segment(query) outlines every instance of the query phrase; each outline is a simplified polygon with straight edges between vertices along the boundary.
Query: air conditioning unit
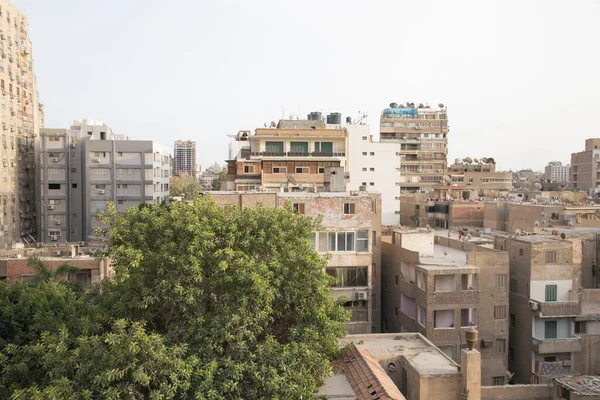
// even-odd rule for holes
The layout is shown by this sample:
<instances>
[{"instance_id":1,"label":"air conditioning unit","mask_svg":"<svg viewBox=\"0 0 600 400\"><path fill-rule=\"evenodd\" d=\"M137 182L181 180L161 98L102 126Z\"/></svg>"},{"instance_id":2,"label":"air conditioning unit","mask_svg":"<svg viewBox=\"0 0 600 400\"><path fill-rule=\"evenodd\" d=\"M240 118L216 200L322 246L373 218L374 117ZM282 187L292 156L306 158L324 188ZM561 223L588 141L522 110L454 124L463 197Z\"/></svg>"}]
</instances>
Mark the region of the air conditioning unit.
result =
<instances>
[{"instance_id":1,"label":"air conditioning unit","mask_svg":"<svg viewBox=\"0 0 600 400\"><path fill-rule=\"evenodd\" d=\"M357 299L360 300L366 300L368 299L368 295L367 292L358 292L357 295Z\"/></svg>"},{"instance_id":2,"label":"air conditioning unit","mask_svg":"<svg viewBox=\"0 0 600 400\"><path fill-rule=\"evenodd\" d=\"M49 210L54 210L54 205L48 205L47 208Z\"/></svg>"},{"instance_id":3,"label":"air conditioning unit","mask_svg":"<svg viewBox=\"0 0 600 400\"><path fill-rule=\"evenodd\" d=\"M483 339L481 342L482 347L491 347L492 345L492 340L488 339Z\"/></svg>"},{"instance_id":4,"label":"air conditioning unit","mask_svg":"<svg viewBox=\"0 0 600 400\"><path fill-rule=\"evenodd\" d=\"M99 163L101 162L100 159L95 158L91 160L93 163Z\"/></svg>"},{"instance_id":5,"label":"air conditioning unit","mask_svg":"<svg viewBox=\"0 0 600 400\"><path fill-rule=\"evenodd\" d=\"M84 241L80 241L79 243L78 241L78 245L82 247L85 246L85 242Z\"/></svg>"},{"instance_id":6,"label":"air conditioning unit","mask_svg":"<svg viewBox=\"0 0 600 400\"><path fill-rule=\"evenodd\" d=\"M70 143L70 148L75 148L76 146L73 142L71 145Z\"/></svg>"},{"instance_id":7,"label":"air conditioning unit","mask_svg":"<svg viewBox=\"0 0 600 400\"><path fill-rule=\"evenodd\" d=\"M54 221L55 225L61 225L61 221L60 220L56 220Z\"/></svg>"},{"instance_id":8,"label":"air conditioning unit","mask_svg":"<svg viewBox=\"0 0 600 400\"><path fill-rule=\"evenodd\" d=\"M59 159L57 158L53 158L53 162L55 163L59 162Z\"/></svg>"},{"instance_id":9,"label":"air conditioning unit","mask_svg":"<svg viewBox=\"0 0 600 400\"><path fill-rule=\"evenodd\" d=\"M529 301L529 308L532 310L538 310L538 303L535 301Z\"/></svg>"},{"instance_id":10,"label":"air conditioning unit","mask_svg":"<svg viewBox=\"0 0 600 400\"><path fill-rule=\"evenodd\" d=\"M104 195L105 194L105 190L98 190L97 193L101 195Z\"/></svg>"},{"instance_id":11,"label":"air conditioning unit","mask_svg":"<svg viewBox=\"0 0 600 400\"><path fill-rule=\"evenodd\" d=\"M61 256L62 254L62 252L60 251L55 251L54 254L56 256Z\"/></svg>"},{"instance_id":12,"label":"air conditioning unit","mask_svg":"<svg viewBox=\"0 0 600 400\"><path fill-rule=\"evenodd\" d=\"M59 238L55 235L51 235L50 238L51 241L57 241L58 239Z\"/></svg>"}]
</instances>

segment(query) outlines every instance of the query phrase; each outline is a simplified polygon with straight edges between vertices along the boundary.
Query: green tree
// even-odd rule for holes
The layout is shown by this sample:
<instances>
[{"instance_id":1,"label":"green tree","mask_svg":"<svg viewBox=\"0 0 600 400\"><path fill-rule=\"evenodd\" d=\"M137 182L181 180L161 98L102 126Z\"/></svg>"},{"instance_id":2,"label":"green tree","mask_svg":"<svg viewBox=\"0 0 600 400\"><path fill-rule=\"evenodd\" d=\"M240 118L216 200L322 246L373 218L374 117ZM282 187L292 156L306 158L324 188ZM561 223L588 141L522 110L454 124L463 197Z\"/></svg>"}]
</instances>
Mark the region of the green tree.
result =
<instances>
[{"instance_id":1,"label":"green tree","mask_svg":"<svg viewBox=\"0 0 600 400\"><path fill-rule=\"evenodd\" d=\"M116 213L113 205L109 206L105 220L112 227L109 232L109 247L115 273L114 279L105 282L100 300L118 318L138 318L146 322L151 331L164 335L169 342L188 344L203 366L193 377L195 394L203 393L201 398L285 398L294 399L311 397L329 370L329 361L336 352L336 339L344 335L347 313L330 298L331 279L322 271L327 262L315 252L310 240L312 232L318 229L318 223L289 209L263 208L220 208L209 197L196 199L193 205L174 203L166 207L151 206L141 209L130 209L124 217Z\"/></svg>"},{"instance_id":2,"label":"green tree","mask_svg":"<svg viewBox=\"0 0 600 400\"><path fill-rule=\"evenodd\" d=\"M226 177L226 173L227 172L223 171L218 175L218 177L212 181L212 189L213 191L217 191L221 190L221 186L223 181L225 181Z\"/></svg>"},{"instance_id":3,"label":"green tree","mask_svg":"<svg viewBox=\"0 0 600 400\"><path fill-rule=\"evenodd\" d=\"M186 174L182 174L181 176L174 176L170 177L170 196L177 196L183 197L187 200L193 200L201 194L202 189L197 179L191 176Z\"/></svg>"}]
</instances>

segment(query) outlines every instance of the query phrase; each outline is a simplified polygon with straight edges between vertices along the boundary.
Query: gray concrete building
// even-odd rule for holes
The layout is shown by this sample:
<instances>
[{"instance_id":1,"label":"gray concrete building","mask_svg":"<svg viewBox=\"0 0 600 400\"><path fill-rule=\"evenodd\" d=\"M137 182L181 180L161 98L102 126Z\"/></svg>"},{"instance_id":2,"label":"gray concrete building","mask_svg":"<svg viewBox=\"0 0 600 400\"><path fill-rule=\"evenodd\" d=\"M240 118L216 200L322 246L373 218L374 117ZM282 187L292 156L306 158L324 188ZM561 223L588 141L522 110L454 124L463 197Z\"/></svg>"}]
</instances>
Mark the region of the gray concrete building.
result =
<instances>
[{"instance_id":1,"label":"gray concrete building","mask_svg":"<svg viewBox=\"0 0 600 400\"><path fill-rule=\"evenodd\" d=\"M132 140L124 136L113 134L110 128L101 122L83 120L74 122L70 129L41 129L40 134L40 143L37 157L38 183L38 242L70 242L87 241L95 229L104 227L97 217L98 213L104 210L107 201L112 201L120 213L143 202L150 203L160 203L168 200L172 158L169 149L152 141Z\"/></svg>"},{"instance_id":2,"label":"gray concrete building","mask_svg":"<svg viewBox=\"0 0 600 400\"><path fill-rule=\"evenodd\" d=\"M176 140L174 146L173 161L172 172L173 176L180 176L183 174L197 178L198 176L196 166L196 142L191 140L183 141L185 140Z\"/></svg>"},{"instance_id":3,"label":"gray concrete building","mask_svg":"<svg viewBox=\"0 0 600 400\"><path fill-rule=\"evenodd\" d=\"M479 340L476 345L482 356L481 380L484 385L503 385L507 383L508 317L508 282L509 262L507 253L438 235L426 230L397 231L382 239L382 304L383 332L419 332L430 340L456 362L460 364L461 350L466 343L465 330L476 328L479 332Z\"/></svg>"}]
</instances>

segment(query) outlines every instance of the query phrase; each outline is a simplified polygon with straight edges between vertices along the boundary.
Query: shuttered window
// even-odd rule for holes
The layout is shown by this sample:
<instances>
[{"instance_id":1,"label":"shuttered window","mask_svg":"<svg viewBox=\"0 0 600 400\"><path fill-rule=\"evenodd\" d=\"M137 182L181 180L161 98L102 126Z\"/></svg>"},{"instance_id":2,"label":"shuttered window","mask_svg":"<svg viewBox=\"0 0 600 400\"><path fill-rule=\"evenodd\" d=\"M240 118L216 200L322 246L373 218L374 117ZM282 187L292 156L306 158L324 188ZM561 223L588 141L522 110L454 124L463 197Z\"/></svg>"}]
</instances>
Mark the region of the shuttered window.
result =
<instances>
[{"instance_id":1,"label":"shuttered window","mask_svg":"<svg viewBox=\"0 0 600 400\"><path fill-rule=\"evenodd\" d=\"M557 301L557 285L546 285L545 288L545 301L549 302L552 301Z\"/></svg>"},{"instance_id":2,"label":"shuttered window","mask_svg":"<svg viewBox=\"0 0 600 400\"><path fill-rule=\"evenodd\" d=\"M557 338L557 321L545 321L545 339L553 339Z\"/></svg>"}]
</instances>

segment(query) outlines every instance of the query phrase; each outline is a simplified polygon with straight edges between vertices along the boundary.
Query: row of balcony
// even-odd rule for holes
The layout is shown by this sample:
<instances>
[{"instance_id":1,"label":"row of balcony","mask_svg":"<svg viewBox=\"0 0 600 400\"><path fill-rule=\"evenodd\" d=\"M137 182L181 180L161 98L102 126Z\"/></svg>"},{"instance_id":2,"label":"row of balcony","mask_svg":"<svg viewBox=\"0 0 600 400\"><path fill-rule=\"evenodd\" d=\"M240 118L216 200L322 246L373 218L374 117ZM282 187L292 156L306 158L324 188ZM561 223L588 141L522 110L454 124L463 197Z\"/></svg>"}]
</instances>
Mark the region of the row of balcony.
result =
<instances>
[{"instance_id":1,"label":"row of balcony","mask_svg":"<svg viewBox=\"0 0 600 400\"><path fill-rule=\"evenodd\" d=\"M533 351L539 354L569 353L582 351L582 339L578 335L566 338L543 339L532 337Z\"/></svg>"},{"instance_id":2,"label":"row of balcony","mask_svg":"<svg viewBox=\"0 0 600 400\"><path fill-rule=\"evenodd\" d=\"M250 156L281 157L285 156L294 157L345 157L345 152L284 152L252 152Z\"/></svg>"}]
</instances>

